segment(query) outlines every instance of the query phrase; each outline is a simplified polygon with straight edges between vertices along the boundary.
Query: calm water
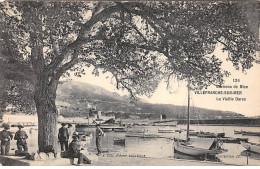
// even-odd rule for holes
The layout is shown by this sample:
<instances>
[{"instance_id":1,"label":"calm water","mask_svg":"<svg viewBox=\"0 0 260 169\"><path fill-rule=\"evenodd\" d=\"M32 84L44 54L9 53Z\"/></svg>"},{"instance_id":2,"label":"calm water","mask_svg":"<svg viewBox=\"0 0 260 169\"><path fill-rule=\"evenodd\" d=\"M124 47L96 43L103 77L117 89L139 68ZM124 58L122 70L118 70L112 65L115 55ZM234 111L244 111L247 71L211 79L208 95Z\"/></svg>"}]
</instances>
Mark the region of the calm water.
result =
<instances>
[{"instance_id":1,"label":"calm water","mask_svg":"<svg viewBox=\"0 0 260 169\"><path fill-rule=\"evenodd\" d=\"M136 131L145 131L145 133L154 134L159 134L166 137L166 138L158 138L154 139L148 138L129 137L125 137L125 133L115 132L106 132L105 136L102 139L101 143L103 151L108 152L108 154L121 155L138 155L147 157L158 158L175 158L180 159L201 160L205 159L196 159L192 157L178 154L174 154L173 147L173 140L167 138L175 138L173 137L182 138L186 138L186 133L184 132L180 134L178 133L158 133L158 129L161 129L165 127L146 126L136 126L130 129ZM259 131L260 129L259 127L254 127L220 126L196 126L192 125L189 127L193 130L197 131L220 132L225 132L226 137L249 138L249 142L260 143L260 137L254 136L249 136L235 135L233 130L255 131ZM239 144L224 143L223 148L229 151L219 155L216 161L221 161L225 163L232 164L247 165L247 159L245 149ZM93 132L93 136L86 141L86 146L90 152L96 152L95 143L95 136ZM249 165L260 165L260 154L251 153L249 159ZM125 138L126 142L125 146L114 145L113 140L114 137L119 138ZM180 126L176 127L166 127L168 129L170 128L174 130L179 129L185 129L185 126ZM88 132L88 129L84 130ZM89 130L94 131L95 130Z\"/></svg>"},{"instance_id":2,"label":"calm water","mask_svg":"<svg viewBox=\"0 0 260 169\"><path fill-rule=\"evenodd\" d=\"M125 132L106 132L101 141L102 149L105 153L104 154L105 156L110 155L125 155L142 156L156 158L175 158L180 159L203 160L201 159L195 159L192 157L187 156L178 154L174 154L173 149L173 140L169 139L175 137L184 139L186 133L184 132L180 134L178 133L158 133L158 129L161 129L165 127L150 126L135 126L128 130L140 131L151 134L159 134L167 138L157 138L153 139L149 138L125 137ZM260 137L254 136L249 136L235 135L233 130L256 131L260 131L260 127L250 127L228 126L199 126L191 125L190 128L196 131L221 132L225 132L226 137L249 138L249 141L255 143L260 143ZM239 144L224 143L222 147L229 151L222 154L218 155L218 160L228 164L248 165L247 164L246 150ZM37 151L37 139L38 133L37 128L32 128L28 127L24 129L29 135L28 143L29 151ZM80 130L88 131L92 132L91 136L86 138L85 145L88 149L89 153L90 152L96 153L95 138L95 129L82 129ZM260 154L250 153L249 160L248 159L249 165L260 165ZM113 138L125 138L126 142L125 146L121 145L114 145ZM185 129L187 126L180 126L176 127L166 127L168 129L170 128L174 130L179 129ZM11 140L11 149L16 149L16 142ZM11 131L16 132L17 128L12 126Z\"/></svg>"}]
</instances>

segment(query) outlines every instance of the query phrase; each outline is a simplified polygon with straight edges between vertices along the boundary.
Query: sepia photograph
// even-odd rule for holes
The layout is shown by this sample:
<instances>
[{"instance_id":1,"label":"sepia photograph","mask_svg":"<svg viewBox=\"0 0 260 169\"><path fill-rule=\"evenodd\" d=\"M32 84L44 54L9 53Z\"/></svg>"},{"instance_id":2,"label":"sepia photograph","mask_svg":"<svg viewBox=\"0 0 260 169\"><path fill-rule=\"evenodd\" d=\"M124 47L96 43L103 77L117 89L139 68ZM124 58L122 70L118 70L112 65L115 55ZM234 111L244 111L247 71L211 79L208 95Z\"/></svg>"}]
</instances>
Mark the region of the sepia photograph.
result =
<instances>
[{"instance_id":1,"label":"sepia photograph","mask_svg":"<svg viewBox=\"0 0 260 169\"><path fill-rule=\"evenodd\" d=\"M114 1L52 0L0 0L0 166L152 166L260 166L260 22L260 0L202 0Z\"/></svg>"}]
</instances>

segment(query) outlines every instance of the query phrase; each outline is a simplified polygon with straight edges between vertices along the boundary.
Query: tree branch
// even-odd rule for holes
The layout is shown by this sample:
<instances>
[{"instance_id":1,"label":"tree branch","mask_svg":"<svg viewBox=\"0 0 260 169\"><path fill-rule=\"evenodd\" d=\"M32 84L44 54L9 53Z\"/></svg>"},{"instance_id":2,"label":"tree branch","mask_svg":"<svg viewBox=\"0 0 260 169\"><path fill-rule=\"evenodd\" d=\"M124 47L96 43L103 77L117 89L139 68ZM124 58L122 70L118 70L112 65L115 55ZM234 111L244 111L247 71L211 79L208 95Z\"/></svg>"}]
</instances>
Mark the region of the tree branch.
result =
<instances>
[{"instance_id":1,"label":"tree branch","mask_svg":"<svg viewBox=\"0 0 260 169\"><path fill-rule=\"evenodd\" d=\"M60 50L58 42L55 36L54 35L50 35L50 37L54 51L55 54L58 55L60 54Z\"/></svg>"},{"instance_id":2,"label":"tree branch","mask_svg":"<svg viewBox=\"0 0 260 169\"><path fill-rule=\"evenodd\" d=\"M105 9L91 18L91 19L84 24L81 29L79 35L75 41L65 47L60 53L50 64L45 67L45 71L50 72L54 71L62 62L64 60L64 56L68 54L69 52L70 51L78 48L82 45L83 45L87 37L85 37L85 36L92 26L103 19L105 19L109 17L112 14L116 12L120 11L120 10L117 5Z\"/></svg>"},{"instance_id":3,"label":"tree branch","mask_svg":"<svg viewBox=\"0 0 260 169\"><path fill-rule=\"evenodd\" d=\"M117 2L117 5L118 3L120 7L121 7L127 12L131 15L132 13L142 17L147 20L154 30L163 38L165 37L158 28L151 20L150 18L151 18L155 21L157 21L158 25L162 25L162 23L154 17L151 15L147 14L147 13L132 9L126 7L126 5L129 3L125 3Z\"/></svg>"},{"instance_id":4,"label":"tree branch","mask_svg":"<svg viewBox=\"0 0 260 169\"><path fill-rule=\"evenodd\" d=\"M77 50L74 50L73 56L70 62L65 63L64 65L58 68L56 74L54 75L54 79L58 80L61 76L61 75L67 71L67 70L71 68L81 60L78 58L78 54Z\"/></svg>"}]
</instances>

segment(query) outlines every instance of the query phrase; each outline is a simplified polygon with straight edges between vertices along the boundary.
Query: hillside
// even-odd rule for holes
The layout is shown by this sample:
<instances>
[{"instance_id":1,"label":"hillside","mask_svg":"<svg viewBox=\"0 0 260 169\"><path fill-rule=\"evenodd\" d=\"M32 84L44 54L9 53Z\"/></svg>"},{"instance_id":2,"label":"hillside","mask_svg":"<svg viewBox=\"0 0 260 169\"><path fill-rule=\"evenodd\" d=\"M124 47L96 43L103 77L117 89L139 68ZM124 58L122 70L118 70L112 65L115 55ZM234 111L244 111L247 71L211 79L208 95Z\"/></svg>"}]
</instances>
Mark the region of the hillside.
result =
<instances>
[{"instance_id":1,"label":"hillside","mask_svg":"<svg viewBox=\"0 0 260 169\"><path fill-rule=\"evenodd\" d=\"M87 111L88 113L88 108L93 107L104 112L116 112L116 117L128 118L132 116L143 118L158 119L161 114L165 114L169 118L176 118L181 119L186 118L187 106L179 106L168 104L152 104L139 101L140 102L130 103L127 96L121 96L115 92L111 92L101 87L85 83L79 82L70 81L59 85L57 92L57 101L56 103L62 115L67 117L72 116L79 116L86 117ZM191 107L191 119L204 119L227 118L241 117L243 116L234 112L227 111L213 110L195 107Z\"/></svg>"}]
</instances>

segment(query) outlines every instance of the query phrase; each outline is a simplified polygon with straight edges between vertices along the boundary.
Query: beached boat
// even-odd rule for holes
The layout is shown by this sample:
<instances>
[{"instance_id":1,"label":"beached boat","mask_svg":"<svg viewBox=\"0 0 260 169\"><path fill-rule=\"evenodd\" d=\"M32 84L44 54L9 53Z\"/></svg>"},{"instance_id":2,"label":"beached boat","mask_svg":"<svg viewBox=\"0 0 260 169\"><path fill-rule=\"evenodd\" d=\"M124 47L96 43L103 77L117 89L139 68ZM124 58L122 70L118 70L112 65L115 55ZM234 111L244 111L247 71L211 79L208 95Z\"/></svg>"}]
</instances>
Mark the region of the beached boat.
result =
<instances>
[{"instance_id":1,"label":"beached boat","mask_svg":"<svg viewBox=\"0 0 260 169\"><path fill-rule=\"evenodd\" d=\"M243 147L249 151L256 152L254 153L259 153L260 155L260 144L257 144L248 142L248 143L242 141L240 142Z\"/></svg>"},{"instance_id":2,"label":"beached boat","mask_svg":"<svg viewBox=\"0 0 260 169\"><path fill-rule=\"evenodd\" d=\"M198 156L214 156L217 154L218 154L228 151L221 148L221 145L218 139L216 138L204 138L197 137L194 141L194 139L189 138L189 134L190 128L189 130L190 122L190 91L188 87L188 107L187 130L186 139L185 141L174 138L174 153L182 153L188 155L200 157Z\"/></svg>"}]
</instances>

